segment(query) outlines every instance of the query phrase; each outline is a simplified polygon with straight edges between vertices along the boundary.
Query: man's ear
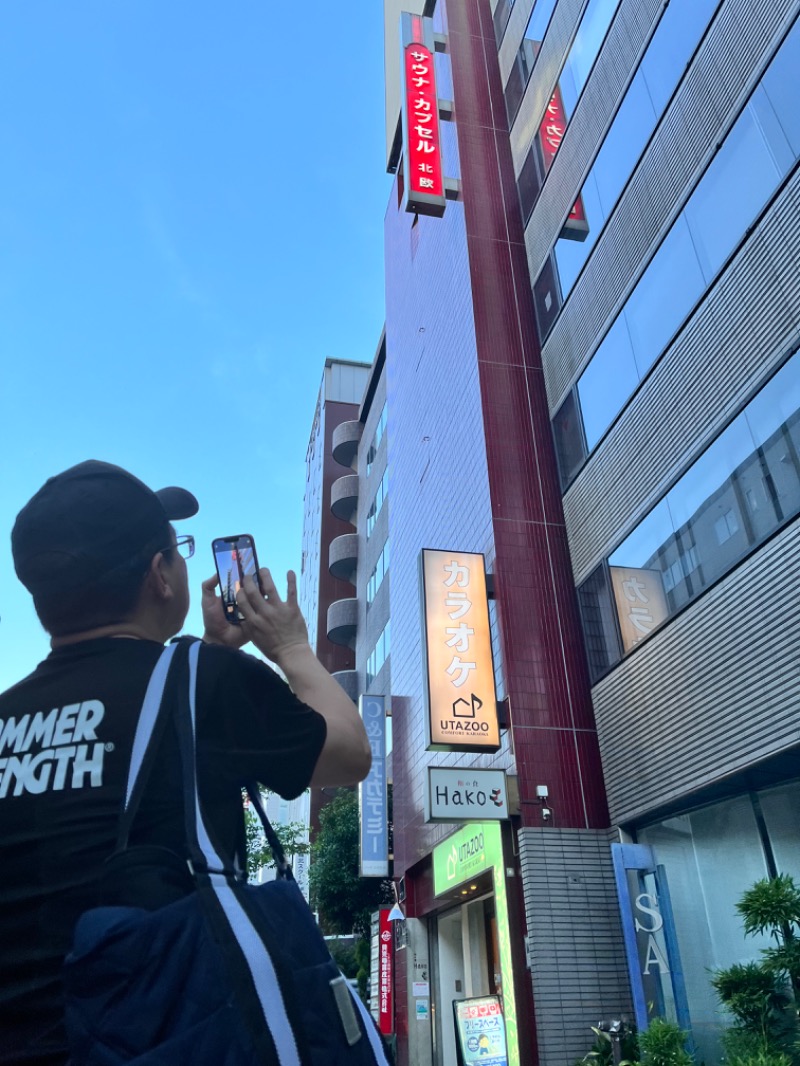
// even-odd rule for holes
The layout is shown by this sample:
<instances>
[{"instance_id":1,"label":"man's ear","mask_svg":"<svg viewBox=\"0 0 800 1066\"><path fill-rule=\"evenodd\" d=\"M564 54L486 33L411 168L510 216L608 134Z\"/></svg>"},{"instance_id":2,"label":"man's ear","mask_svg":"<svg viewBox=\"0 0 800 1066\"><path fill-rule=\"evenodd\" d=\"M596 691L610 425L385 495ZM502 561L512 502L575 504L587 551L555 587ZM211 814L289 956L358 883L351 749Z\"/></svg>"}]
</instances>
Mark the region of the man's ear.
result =
<instances>
[{"instance_id":1,"label":"man's ear","mask_svg":"<svg viewBox=\"0 0 800 1066\"><path fill-rule=\"evenodd\" d=\"M162 603L170 600L173 595L172 585L168 574L167 565L163 553L157 553L152 559L145 578L145 588L157 601Z\"/></svg>"}]
</instances>

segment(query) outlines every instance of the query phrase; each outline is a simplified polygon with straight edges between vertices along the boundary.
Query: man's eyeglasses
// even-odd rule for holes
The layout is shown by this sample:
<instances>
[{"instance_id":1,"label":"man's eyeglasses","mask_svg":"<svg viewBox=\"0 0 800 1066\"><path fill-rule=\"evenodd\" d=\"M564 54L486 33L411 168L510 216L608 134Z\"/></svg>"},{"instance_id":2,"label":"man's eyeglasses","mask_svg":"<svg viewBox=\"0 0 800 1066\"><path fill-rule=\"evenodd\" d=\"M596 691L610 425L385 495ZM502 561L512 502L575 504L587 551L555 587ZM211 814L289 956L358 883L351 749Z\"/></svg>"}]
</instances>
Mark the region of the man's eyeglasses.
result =
<instances>
[{"instance_id":1,"label":"man's eyeglasses","mask_svg":"<svg viewBox=\"0 0 800 1066\"><path fill-rule=\"evenodd\" d=\"M190 559L194 555L195 547L195 538L191 535L184 535L177 538L175 544L171 546L185 559Z\"/></svg>"}]
</instances>

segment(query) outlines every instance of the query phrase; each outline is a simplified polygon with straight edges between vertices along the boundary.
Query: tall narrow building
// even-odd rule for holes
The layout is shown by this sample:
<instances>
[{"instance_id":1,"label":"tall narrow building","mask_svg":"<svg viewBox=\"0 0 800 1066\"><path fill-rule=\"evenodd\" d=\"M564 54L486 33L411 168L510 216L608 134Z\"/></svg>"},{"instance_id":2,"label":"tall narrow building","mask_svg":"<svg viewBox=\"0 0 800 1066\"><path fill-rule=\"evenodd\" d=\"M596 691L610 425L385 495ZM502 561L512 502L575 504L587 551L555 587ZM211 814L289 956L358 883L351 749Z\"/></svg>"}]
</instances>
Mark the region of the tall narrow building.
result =
<instances>
[{"instance_id":1,"label":"tall narrow building","mask_svg":"<svg viewBox=\"0 0 800 1066\"><path fill-rule=\"evenodd\" d=\"M355 669L355 652L345 644L332 642L328 635L328 611L332 603L352 594L352 586L345 578L335 576L330 567L330 546L336 538L351 531L349 496L342 494L335 507L330 506L333 486L353 471L337 462L333 452L334 432L340 424L357 418L369 371L369 364L346 360L326 359L307 449L301 573L299 583L299 602L308 626L311 644L322 664L332 675ZM318 825L318 813L325 800L321 790L311 790L306 820L314 832Z\"/></svg>"},{"instance_id":2,"label":"tall narrow building","mask_svg":"<svg viewBox=\"0 0 800 1066\"><path fill-rule=\"evenodd\" d=\"M395 1026L401 1064L449 1066L468 1031L468 1009L500 1010L510 1066L567 1066L588 1051L598 1019L666 1017L690 1030L701 1060L719 1062L721 1021L708 970L757 956L759 943L743 936L734 903L757 877L800 872L796 811L800 795L796 594L799 566L800 234L794 210L798 197L800 37L796 2L780 0L428 0L415 4L386 0L387 168L396 175L385 218L386 282L385 400L386 477L392 496L379 538L392 546L386 630L391 632L395 876L406 919L396 929ZM483 594L485 572L498 744L475 741L495 710L476 691L480 612L465 617ZM509 789L507 814L468 813L490 771ZM365 682L367 644L382 647L365 605L349 608ZM421 579L423 552L443 552L441 573ZM440 625L427 610L436 593L448 611ZM457 788L460 802L437 814L431 808ZM442 728L452 743L431 739Z\"/></svg>"}]
</instances>

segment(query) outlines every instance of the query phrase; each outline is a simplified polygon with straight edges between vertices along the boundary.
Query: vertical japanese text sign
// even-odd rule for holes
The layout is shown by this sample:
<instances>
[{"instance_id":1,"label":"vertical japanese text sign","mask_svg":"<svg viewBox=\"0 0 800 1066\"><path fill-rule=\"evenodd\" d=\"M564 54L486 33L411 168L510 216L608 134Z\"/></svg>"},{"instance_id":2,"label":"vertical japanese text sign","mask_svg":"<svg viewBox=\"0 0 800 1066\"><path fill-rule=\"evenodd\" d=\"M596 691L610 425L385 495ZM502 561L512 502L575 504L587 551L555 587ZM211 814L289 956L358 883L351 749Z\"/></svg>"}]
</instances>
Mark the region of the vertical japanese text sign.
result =
<instances>
[{"instance_id":1,"label":"vertical japanese text sign","mask_svg":"<svg viewBox=\"0 0 800 1066\"><path fill-rule=\"evenodd\" d=\"M401 17L401 59L403 115L404 176L406 199L406 210L439 217L444 213L446 204L439 119L439 107L437 93L433 34L431 20L404 12Z\"/></svg>"},{"instance_id":2,"label":"vertical japanese text sign","mask_svg":"<svg viewBox=\"0 0 800 1066\"><path fill-rule=\"evenodd\" d=\"M555 90L546 110L539 129L539 138L545 175L548 171L560 147L568 123L560 88L557 84ZM585 240L589 229L582 198L579 194L565 223L560 236L566 238L581 241Z\"/></svg>"},{"instance_id":3,"label":"vertical japanese text sign","mask_svg":"<svg viewBox=\"0 0 800 1066\"><path fill-rule=\"evenodd\" d=\"M498 751L500 744L484 557L480 554L424 549L421 554L423 629L425 642L429 737L428 750L490 752Z\"/></svg>"},{"instance_id":4,"label":"vertical japanese text sign","mask_svg":"<svg viewBox=\"0 0 800 1066\"><path fill-rule=\"evenodd\" d=\"M667 619L669 611L663 585L662 573L658 570L609 566L619 620L624 652L629 652L645 637L657 628Z\"/></svg>"},{"instance_id":5,"label":"vertical japanese text sign","mask_svg":"<svg viewBox=\"0 0 800 1066\"><path fill-rule=\"evenodd\" d=\"M360 713L368 736L372 757L372 765L367 778L359 784L360 839L360 877L388 877L388 809L386 767L386 721L384 696L360 696L359 701Z\"/></svg>"},{"instance_id":6,"label":"vertical japanese text sign","mask_svg":"<svg viewBox=\"0 0 800 1066\"><path fill-rule=\"evenodd\" d=\"M390 908L380 909L379 932L379 964L378 971L379 993L379 1012L378 1021L380 1032L385 1036L394 1033L393 986L393 940L392 923L389 919Z\"/></svg>"}]
</instances>

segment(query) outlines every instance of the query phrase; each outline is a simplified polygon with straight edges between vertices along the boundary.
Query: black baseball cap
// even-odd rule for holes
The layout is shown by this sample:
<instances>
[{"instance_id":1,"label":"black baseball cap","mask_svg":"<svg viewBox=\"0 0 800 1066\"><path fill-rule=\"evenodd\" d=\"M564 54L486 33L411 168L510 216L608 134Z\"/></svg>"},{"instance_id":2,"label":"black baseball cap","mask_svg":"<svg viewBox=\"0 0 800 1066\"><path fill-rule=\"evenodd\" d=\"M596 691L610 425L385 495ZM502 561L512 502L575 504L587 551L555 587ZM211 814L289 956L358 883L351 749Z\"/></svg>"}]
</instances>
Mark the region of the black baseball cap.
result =
<instances>
[{"instance_id":1,"label":"black baseball cap","mask_svg":"<svg viewBox=\"0 0 800 1066\"><path fill-rule=\"evenodd\" d=\"M19 513L12 531L12 551L16 573L23 585L38 599L47 600L72 593L113 573L141 562L147 567L142 554L170 521L188 518L198 513L199 505L195 497L184 488L170 487L154 492L133 475L117 466L94 459L79 464L49 479Z\"/></svg>"}]
</instances>

